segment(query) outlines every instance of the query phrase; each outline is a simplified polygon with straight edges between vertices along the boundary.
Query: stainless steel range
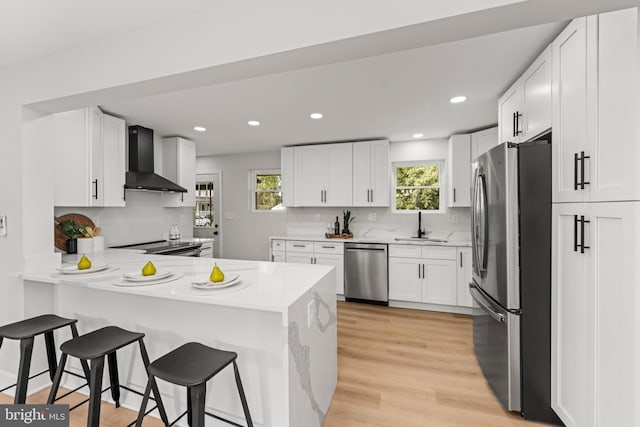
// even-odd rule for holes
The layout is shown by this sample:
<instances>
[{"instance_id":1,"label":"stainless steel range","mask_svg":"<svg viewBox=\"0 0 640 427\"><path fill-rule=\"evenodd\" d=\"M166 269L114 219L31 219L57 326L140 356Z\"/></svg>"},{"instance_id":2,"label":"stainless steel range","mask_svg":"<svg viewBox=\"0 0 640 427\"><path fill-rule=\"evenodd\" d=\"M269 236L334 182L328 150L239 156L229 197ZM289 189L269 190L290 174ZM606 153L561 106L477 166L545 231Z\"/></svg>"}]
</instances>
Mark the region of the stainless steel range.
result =
<instances>
[{"instance_id":1,"label":"stainless steel range","mask_svg":"<svg viewBox=\"0 0 640 427\"><path fill-rule=\"evenodd\" d=\"M200 257L201 243L181 241L177 240L163 240L161 241L156 241L143 243L118 246L114 246L113 248L125 248L130 249L143 250L148 254L180 256L195 257Z\"/></svg>"}]
</instances>

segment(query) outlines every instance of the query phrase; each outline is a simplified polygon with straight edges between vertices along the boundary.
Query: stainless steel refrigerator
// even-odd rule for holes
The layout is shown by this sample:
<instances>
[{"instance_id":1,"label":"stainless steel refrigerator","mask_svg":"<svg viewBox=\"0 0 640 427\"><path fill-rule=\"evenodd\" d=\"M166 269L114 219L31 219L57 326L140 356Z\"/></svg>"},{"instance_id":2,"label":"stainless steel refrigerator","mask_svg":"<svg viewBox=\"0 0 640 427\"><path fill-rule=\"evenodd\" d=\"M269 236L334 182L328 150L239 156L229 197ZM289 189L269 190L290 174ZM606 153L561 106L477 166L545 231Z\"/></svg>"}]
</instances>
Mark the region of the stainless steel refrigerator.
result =
<instances>
[{"instance_id":1,"label":"stainless steel refrigerator","mask_svg":"<svg viewBox=\"0 0 640 427\"><path fill-rule=\"evenodd\" d=\"M496 396L505 410L521 412L526 419L562 424L551 408L551 137L549 132L537 140L521 144L504 143L479 156L473 163L472 206L472 241L473 271L470 291L474 301L473 316L473 335L475 352L483 373Z\"/></svg>"}]
</instances>

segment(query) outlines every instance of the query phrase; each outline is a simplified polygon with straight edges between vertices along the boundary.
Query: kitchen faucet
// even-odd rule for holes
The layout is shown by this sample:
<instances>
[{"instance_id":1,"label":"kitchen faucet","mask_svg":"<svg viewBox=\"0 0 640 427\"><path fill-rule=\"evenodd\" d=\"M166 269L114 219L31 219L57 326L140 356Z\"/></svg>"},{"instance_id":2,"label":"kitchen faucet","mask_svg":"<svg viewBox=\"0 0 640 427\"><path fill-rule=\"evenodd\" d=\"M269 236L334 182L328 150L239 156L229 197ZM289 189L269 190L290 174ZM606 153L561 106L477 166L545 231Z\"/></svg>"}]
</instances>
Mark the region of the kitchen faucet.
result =
<instances>
[{"instance_id":1,"label":"kitchen faucet","mask_svg":"<svg viewBox=\"0 0 640 427\"><path fill-rule=\"evenodd\" d=\"M417 236L418 238L422 238L422 236L426 234L421 225L421 211L418 211L418 232Z\"/></svg>"}]
</instances>

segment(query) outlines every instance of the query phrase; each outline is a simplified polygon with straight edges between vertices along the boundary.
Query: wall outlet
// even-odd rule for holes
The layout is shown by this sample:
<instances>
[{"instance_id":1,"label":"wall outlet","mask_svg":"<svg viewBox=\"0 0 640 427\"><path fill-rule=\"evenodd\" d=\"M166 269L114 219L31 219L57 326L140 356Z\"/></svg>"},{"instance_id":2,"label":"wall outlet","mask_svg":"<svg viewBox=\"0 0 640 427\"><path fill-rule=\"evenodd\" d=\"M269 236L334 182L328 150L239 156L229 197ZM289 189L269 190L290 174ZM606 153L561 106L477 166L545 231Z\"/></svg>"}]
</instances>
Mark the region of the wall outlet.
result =
<instances>
[{"instance_id":1,"label":"wall outlet","mask_svg":"<svg viewBox=\"0 0 640 427\"><path fill-rule=\"evenodd\" d=\"M312 300L308 303L307 308L307 325L309 329L313 325L315 314L315 300Z\"/></svg>"},{"instance_id":2,"label":"wall outlet","mask_svg":"<svg viewBox=\"0 0 640 427\"><path fill-rule=\"evenodd\" d=\"M452 224L458 224L458 215L453 214L455 215L451 215L450 219Z\"/></svg>"},{"instance_id":3,"label":"wall outlet","mask_svg":"<svg viewBox=\"0 0 640 427\"><path fill-rule=\"evenodd\" d=\"M6 215L0 215L0 237L8 236L7 235L8 232L7 227L7 219Z\"/></svg>"},{"instance_id":4,"label":"wall outlet","mask_svg":"<svg viewBox=\"0 0 640 427\"><path fill-rule=\"evenodd\" d=\"M318 222L321 220L321 216L320 213L315 213L315 221Z\"/></svg>"},{"instance_id":5,"label":"wall outlet","mask_svg":"<svg viewBox=\"0 0 640 427\"><path fill-rule=\"evenodd\" d=\"M376 213L370 213L368 216L368 220L371 221L375 222L376 220Z\"/></svg>"}]
</instances>

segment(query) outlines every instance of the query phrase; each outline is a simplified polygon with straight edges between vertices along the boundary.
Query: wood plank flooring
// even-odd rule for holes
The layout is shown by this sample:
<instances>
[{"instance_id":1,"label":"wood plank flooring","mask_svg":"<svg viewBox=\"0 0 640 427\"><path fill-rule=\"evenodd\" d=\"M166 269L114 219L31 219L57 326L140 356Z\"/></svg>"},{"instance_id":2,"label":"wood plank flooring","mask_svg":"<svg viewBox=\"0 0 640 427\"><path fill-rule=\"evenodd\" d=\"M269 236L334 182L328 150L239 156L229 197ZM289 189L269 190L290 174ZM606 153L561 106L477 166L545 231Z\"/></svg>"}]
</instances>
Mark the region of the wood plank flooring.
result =
<instances>
[{"instance_id":1,"label":"wood plank flooring","mask_svg":"<svg viewBox=\"0 0 640 427\"><path fill-rule=\"evenodd\" d=\"M484 380L473 351L471 320L468 316L338 302L338 349L339 377L338 386L323 427L432 427L465 426L481 427L526 426L533 427L540 424L526 422L516 415L503 411ZM112 404L102 403L101 427L118 427L130 423L138 414L125 408L116 409ZM86 426L86 404L71 413L71 427ZM45 403L48 393L48 388L31 396L28 403ZM146 417L144 427L158 427L162 425L158 419ZM76 393L60 403L72 403L82 400L83 396ZM0 403L11 403L13 399L0 393Z\"/></svg>"}]
</instances>

